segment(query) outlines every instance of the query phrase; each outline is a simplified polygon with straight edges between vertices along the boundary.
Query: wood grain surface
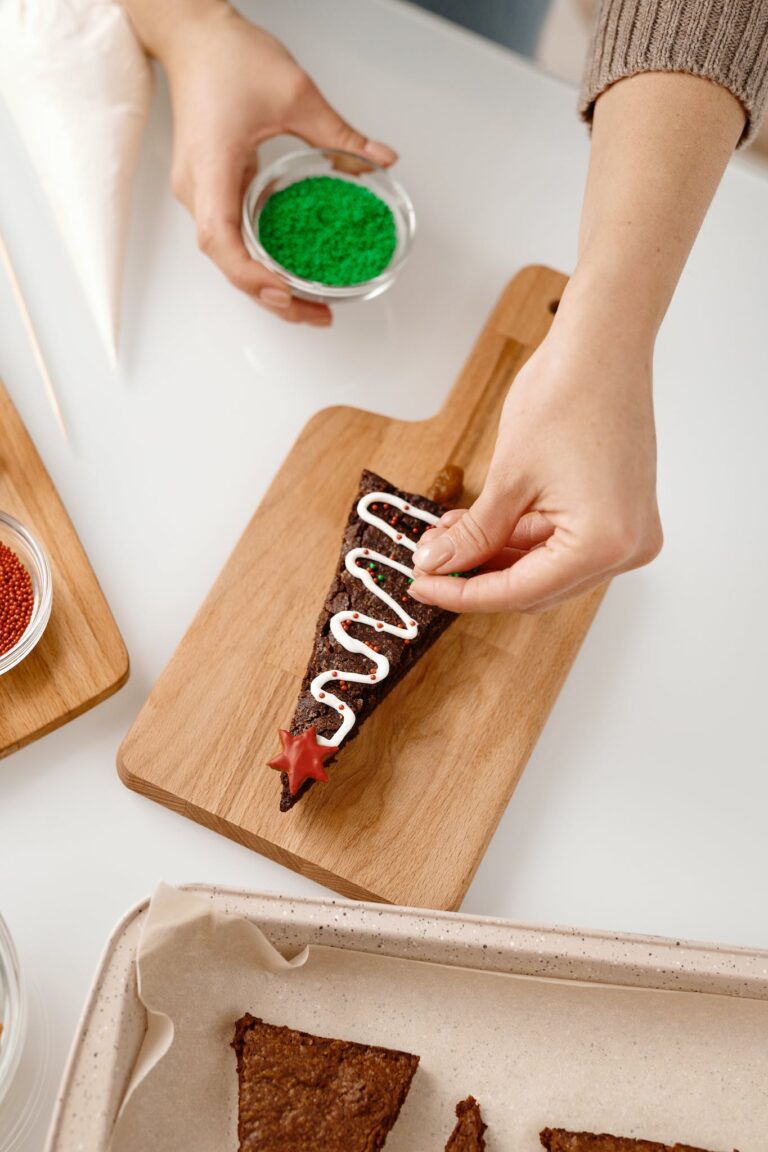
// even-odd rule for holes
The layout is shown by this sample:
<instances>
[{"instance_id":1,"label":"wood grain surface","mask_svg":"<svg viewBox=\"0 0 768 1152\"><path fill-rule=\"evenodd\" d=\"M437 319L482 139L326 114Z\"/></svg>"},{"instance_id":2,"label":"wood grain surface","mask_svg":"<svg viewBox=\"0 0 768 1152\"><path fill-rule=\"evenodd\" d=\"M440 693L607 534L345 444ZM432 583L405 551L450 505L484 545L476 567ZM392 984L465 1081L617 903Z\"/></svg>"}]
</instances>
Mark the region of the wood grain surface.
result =
<instances>
[{"instance_id":1,"label":"wood grain surface","mask_svg":"<svg viewBox=\"0 0 768 1152\"><path fill-rule=\"evenodd\" d=\"M53 603L50 620L41 641L27 658L0 678L0 756L4 756L60 726L115 692L128 679L128 656L117 627L74 528L46 470L5 389L0 384L0 509L16 517L40 540L49 557L52 569Z\"/></svg>"},{"instance_id":2,"label":"wood grain surface","mask_svg":"<svg viewBox=\"0 0 768 1152\"><path fill-rule=\"evenodd\" d=\"M371 468L401 488L422 493L444 463L456 463L465 469L465 500L480 491L492 450L501 403L517 371L547 332L566 277L548 269L530 266L508 285L440 413L425 421L405 422L346 407L322 410L305 427L118 752L118 769L126 785L348 896L437 909L457 909L518 780L604 593L602 588L543 615L465 617L456 622L396 688L331 768L331 782L315 787L289 814L278 811L280 777L264 763L278 751L277 728L288 726L311 648L316 619L335 568L343 530L363 468ZM302 531L302 562L285 561L284 539L297 523Z\"/></svg>"}]
</instances>

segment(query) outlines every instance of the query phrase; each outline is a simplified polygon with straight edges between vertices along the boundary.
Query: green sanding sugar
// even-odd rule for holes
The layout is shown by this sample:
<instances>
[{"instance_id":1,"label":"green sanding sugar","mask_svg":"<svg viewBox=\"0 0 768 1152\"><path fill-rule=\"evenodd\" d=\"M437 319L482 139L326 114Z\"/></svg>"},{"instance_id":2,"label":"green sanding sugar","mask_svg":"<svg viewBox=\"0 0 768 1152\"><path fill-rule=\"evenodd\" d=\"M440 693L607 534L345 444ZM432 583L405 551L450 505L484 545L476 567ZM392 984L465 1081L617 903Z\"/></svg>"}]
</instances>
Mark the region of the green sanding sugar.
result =
<instances>
[{"instance_id":1,"label":"green sanding sugar","mask_svg":"<svg viewBox=\"0 0 768 1152\"><path fill-rule=\"evenodd\" d=\"M396 247L396 228L392 211L386 203L368 189L356 183L328 176L305 178L272 195L265 204L259 219L259 238L264 249L283 267L301 278L333 286L348 286L369 280L379 275L390 263Z\"/></svg>"}]
</instances>

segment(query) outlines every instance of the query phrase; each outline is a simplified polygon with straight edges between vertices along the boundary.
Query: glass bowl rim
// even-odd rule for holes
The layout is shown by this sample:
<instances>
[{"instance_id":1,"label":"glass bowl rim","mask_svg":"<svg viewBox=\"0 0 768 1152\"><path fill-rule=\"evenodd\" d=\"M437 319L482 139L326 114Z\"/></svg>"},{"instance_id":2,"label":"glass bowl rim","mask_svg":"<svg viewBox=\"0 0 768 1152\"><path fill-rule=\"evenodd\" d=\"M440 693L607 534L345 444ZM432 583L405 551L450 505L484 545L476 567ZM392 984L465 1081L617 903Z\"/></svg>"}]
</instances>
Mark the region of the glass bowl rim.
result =
<instances>
[{"instance_id":1,"label":"glass bowl rim","mask_svg":"<svg viewBox=\"0 0 768 1152\"><path fill-rule=\"evenodd\" d=\"M23 634L11 648L0 656L0 674L8 671L23 660L38 643L49 621L52 604L52 570L46 550L35 534L11 514L0 510L0 524L4 525L21 540L29 552L35 564L40 585L38 604Z\"/></svg>"},{"instance_id":2,"label":"glass bowl rim","mask_svg":"<svg viewBox=\"0 0 768 1152\"><path fill-rule=\"evenodd\" d=\"M252 178L245 191L242 207L242 227L257 254L254 258L281 277L287 284L298 291L321 295L329 299L343 299L363 295L374 295L377 288L389 285L409 257L416 231L416 216L412 200L401 183L392 176L389 170L362 154L338 148L307 146L282 155ZM273 258L261 244L252 216L252 206L268 183L293 163L312 155L331 158L338 157L359 162L382 179L392 195L405 226L402 252L375 277L352 285L329 285L319 281L307 280L291 272ZM344 179L344 173L331 178Z\"/></svg>"},{"instance_id":3,"label":"glass bowl rim","mask_svg":"<svg viewBox=\"0 0 768 1152\"><path fill-rule=\"evenodd\" d=\"M10 1019L2 1021L4 1031L8 1031L9 1039L4 1051L0 1050L0 1103L12 1081L20 1060L26 1036L26 1004L23 981L16 949L9 930L1 914L0 916L0 965L2 969L4 981L8 982L7 992L10 1005Z\"/></svg>"}]
</instances>

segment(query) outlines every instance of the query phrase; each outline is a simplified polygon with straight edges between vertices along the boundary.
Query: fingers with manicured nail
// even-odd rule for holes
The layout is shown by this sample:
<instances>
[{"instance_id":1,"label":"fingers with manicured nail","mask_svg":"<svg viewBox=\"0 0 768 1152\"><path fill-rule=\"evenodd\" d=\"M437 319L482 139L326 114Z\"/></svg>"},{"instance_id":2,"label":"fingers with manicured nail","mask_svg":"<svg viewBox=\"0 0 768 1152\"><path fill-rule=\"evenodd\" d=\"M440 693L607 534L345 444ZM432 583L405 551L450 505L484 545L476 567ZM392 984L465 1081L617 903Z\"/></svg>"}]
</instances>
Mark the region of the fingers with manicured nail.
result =
<instances>
[{"instance_id":1,"label":"fingers with manicured nail","mask_svg":"<svg viewBox=\"0 0 768 1152\"><path fill-rule=\"evenodd\" d=\"M369 139L346 122L325 99L313 84L295 111L287 127L315 147L333 148L365 156L380 166L389 166L397 160L397 153L389 146L382 142Z\"/></svg>"},{"instance_id":2,"label":"fingers with manicured nail","mask_svg":"<svg viewBox=\"0 0 768 1152\"><path fill-rule=\"evenodd\" d=\"M524 509L515 503L511 496L501 499L490 497L487 487L471 508L451 517L447 527L442 522L422 538L414 554L414 566L426 572L437 574L466 571L482 564L506 545L513 528Z\"/></svg>"},{"instance_id":3,"label":"fingers with manicured nail","mask_svg":"<svg viewBox=\"0 0 768 1152\"><path fill-rule=\"evenodd\" d=\"M631 565L618 565L610 553L601 551L596 540L593 547L583 547L582 541L556 530L542 545L516 555L513 549L510 564L464 579L432 575L418 576L409 587L409 593L420 602L429 603L450 611L487 613L507 611L538 612L589 589L616 571L624 570Z\"/></svg>"},{"instance_id":4,"label":"fingers with manicured nail","mask_svg":"<svg viewBox=\"0 0 768 1152\"><path fill-rule=\"evenodd\" d=\"M397 152L388 145L382 142L368 140L363 147L362 152L380 166L389 166L396 162L398 158Z\"/></svg>"},{"instance_id":5,"label":"fingers with manicured nail","mask_svg":"<svg viewBox=\"0 0 768 1152\"><path fill-rule=\"evenodd\" d=\"M267 306L278 309L286 309L290 308L292 301L291 293L284 289L271 287L267 287L262 289L259 295L259 300Z\"/></svg>"},{"instance_id":6,"label":"fingers with manicured nail","mask_svg":"<svg viewBox=\"0 0 768 1152\"><path fill-rule=\"evenodd\" d=\"M436 572L450 564L455 552L455 545L448 531L440 532L434 531L429 539L422 538L414 554L414 566L427 572Z\"/></svg>"}]
</instances>

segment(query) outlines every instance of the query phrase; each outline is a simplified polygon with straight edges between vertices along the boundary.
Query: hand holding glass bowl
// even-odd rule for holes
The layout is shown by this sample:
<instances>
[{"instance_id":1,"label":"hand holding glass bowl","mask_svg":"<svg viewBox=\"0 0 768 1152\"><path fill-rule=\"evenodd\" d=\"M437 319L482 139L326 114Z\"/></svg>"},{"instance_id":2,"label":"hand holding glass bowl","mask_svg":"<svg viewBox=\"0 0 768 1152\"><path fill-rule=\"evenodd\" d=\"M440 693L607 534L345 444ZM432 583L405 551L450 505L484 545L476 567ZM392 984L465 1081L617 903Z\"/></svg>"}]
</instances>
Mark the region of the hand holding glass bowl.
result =
<instances>
[{"instance_id":1,"label":"hand holding glass bowl","mask_svg":"<svg viewBox=\"0 0 768 1152\"><path fill-rule=\"evenodd\" d=\"M293 295L301 299L328 305L351 300L372 299L387 290L395 280L410 253L415 231L415 212L407 193L388 171L362 156L336 149L319 148L301 150L282 157L256 176L248 186L243 203L242 232L244 242L250 256L281 277ZM332 283L300 274L286 263L281 263L265 245L264 224L270 214L269 203L273 196L301 183L312 193L311 181L322 179L342 182L368 193L368 197L310 195L303 215L311 231L302 245L305 268L312 266L312 251L321 252L324 244L343 245L351 263L363 268L377 254L371 251L371 219L391 233L391 243L376 243L376 251L387 251L386 265L363 279L345 283ZM355 201L359 201L369 219L354 221ZM340 205L338 217L331 218L335 203ZM291 244L292 251L300 246Z\"/></svg>"}]
</instances>

